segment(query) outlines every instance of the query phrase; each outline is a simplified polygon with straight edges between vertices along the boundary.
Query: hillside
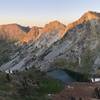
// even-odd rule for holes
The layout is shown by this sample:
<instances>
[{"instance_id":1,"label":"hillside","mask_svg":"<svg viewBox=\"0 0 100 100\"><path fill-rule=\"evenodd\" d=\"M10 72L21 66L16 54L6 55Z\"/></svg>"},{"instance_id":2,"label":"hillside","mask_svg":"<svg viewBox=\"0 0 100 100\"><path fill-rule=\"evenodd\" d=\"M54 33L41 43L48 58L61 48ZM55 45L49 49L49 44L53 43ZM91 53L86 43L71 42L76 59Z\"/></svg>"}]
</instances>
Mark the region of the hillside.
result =
<instances>
[{"instance_id":1,"label":"hillside","mask_svg":"<svg viewBox=\"0 0 100 100\"><path fill-rule=\"evenodd\" d=\"M37 70L33 67L34 68L30 68L30 70L26 70L22 72L13 72L12 74L8 74L0 72L0 100L40 100L41 97L41 100L52 100L52 95L56 93L57 93L63 89L63 85L60 81L49 78L51 77L46 76L46 74L41 72L38 70Z\"/></svg>"},{"instance_id":2,"label":"hillside","mask_svg":"<svg viewBox=\"0 0 100 100\"><path fill-rule=\"evenodd\" d=\"M81 100L82 97L84 100L92 100L92 98L99 98L100 100L100 93L99 95L100 89L100 83L92 83L90 79L94 77L95 75L100 76L100 13L89 11L82 15L79 19L72 23L68 25L63 24L58 21L53 21L47 24L43 27L33 26L32 28L26 27L21 26L16 24L1 25L0 28L0 100L41 100L53 100L59 100L63 100L67 99L74 100L73 97L77 98ZM67 85L63 91L62 89L64 88L64 84L66 84L67 82Z\"/></svg>"},{"instance_id":3,"label":"hillside","mask_svg":"<svg viewBox=\"0 0 100 100\"><path fill-rule=\"evenodd\" d=\"M100 65L100 58L99 54L100 46L100 38L99 40L100 34L100 28L99 30L100 24L100 13L89 11L82 15L83 16L76 21L66 26L57 21L50 22L49 24L45 25L45 27L38 30L38 28L37 27L33 27L33 29L31 29L35 35L33 35L37 37L35 41L30 42L27 44L22 46L20 50L16 52L17 55L7 63L2 65L0 68L2 71L11 70L22 70L26 68L30 68L33 64L34 65L38 68L43 71L47 71L48 70L56 67L60 68L69 69L75 71L77 71L83 73L95 73L95 70L99 69ZM33 36L30 32L30 35L28 36ZM35 32L34 30L35 28Z\"/></svg>"},{"instance_id":4,"label":"hillside","mask_svg":"<svg viewBox=\"0 0 100 100\"><path fill-rule=\"evenodd\" d=\"M65 34L63 33L65 30L66 26L57 21L52 21L54 22L51 22L48 24L44 26L46 27L42 28L34 27L30 29L30 31L26 34L24 36L21 40L23 40L21 41L26 43L21 45L23 46L20 47L20 50L18 50L9 62L1 66L1 70L9 70L10 67L11 70L15 70L19 69L22 70L26 68L27 66L28 68L32 66L34 62L33 62L36 58L39 55L43 52L55 42L63 37L61 36Z\"/></svg>"},{"instance_id":5,"label":"hillside","mask_svg":"<svg viewBox=\"0 0 100 100\"><path fill-rule=\"evenodd\" d=\"M95 12L87 12L78 20L73 23L69 24L66 28L66 33L63 38L55 43L42 54L41 53L42 60L38 63L41 63L41 69L42 69L44 65L46 67L47 65L51 67L53 67L68 68L75 71L80 71L78 72L84 71L84 73L87 69L87 72L93 70L98 69L100 66L100 55L99 57L100 49L100 38L99 40L100 34L100 28L99 30L100 24L100 14ZM47 54L45 53L48 52Z\"/></svg>"},{"instance_id":6,"label":"hillside","mask_svg":"<svg viewBox=\"0 0 100 100\"><path fill-rule=\"evenodd\" d=\"M3 39L14 39L12 40L16 39L14 40L19 40L24 34L30 30L30 28L28 27L24 27L17 24L8 24L6 25L0 25L0 38Z\"/></svg>"}]
</instances>

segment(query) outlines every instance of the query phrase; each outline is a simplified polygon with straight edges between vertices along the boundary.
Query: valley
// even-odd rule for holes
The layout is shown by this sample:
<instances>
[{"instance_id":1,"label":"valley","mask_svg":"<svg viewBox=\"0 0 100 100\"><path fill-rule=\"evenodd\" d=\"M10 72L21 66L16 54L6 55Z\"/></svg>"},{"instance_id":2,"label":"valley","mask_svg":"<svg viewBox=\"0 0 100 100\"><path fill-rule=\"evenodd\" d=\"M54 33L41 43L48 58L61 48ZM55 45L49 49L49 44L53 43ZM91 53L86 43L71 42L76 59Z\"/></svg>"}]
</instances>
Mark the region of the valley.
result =
<instances>
[{"instance_id":1,"label":"valley","mask_svg":"<svg viewBox=\"0 0 100 100\"><path fill-rule=\"evenodd\" d=\"M79 19L74 22L70 23L72 24L65 25L60 22L56 20L48 23L49 24L44 25L44 27L36 26L29 27L29 26L25 27L18 24L14 24L0 25L0 100L58 100L91 100L95 98L95 99L99 100L100 98L100 94L98 94L99 89L100 85L100 82L95 82L93 83L91 79L98 78L100 78L100 22L100 13L95 12L91 11L87 11L89 12L84 13ZM80 91L82 91L82 93L78 94L76 94ZM80 95L81 97L78 96Z\"/></svg>"}]
</instances>

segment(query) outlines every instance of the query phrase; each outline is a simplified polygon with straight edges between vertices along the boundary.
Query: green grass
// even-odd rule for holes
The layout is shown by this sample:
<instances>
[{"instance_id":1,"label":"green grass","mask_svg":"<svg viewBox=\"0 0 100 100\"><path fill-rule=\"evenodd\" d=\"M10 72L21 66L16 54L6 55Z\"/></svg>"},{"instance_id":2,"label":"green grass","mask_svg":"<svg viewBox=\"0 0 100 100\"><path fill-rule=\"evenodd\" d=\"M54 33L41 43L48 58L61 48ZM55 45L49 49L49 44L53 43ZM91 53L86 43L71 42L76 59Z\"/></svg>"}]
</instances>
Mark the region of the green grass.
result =
<instances>
[{"instance_id":1,"label":"green grass","mask_svg":"<svg viewBox=\"0 0 100 100\"><path fill-rule=\"evenodd\" d=\"M64 58L58 58L60 59L56 59L53 63L54 66L58 66L56 67L62 69L66 69L73 70L74 71L78 69L78 65L79 66L77 61L73 62L72 60L68 60Z\"/></svg>"},{"instance_id":2,"label":"green grass","mask_svg":"<svg viewBox=\"0 0 100 100\"><path fill-rule=\"evenodd\" d=\"M51 93L55 93L61 91L63 87L63 85L61 85L59 81L55 80L47 79L46 80L44 79L42 80L41 81L39 91L40 92L43 94L44 93L49 93L47 94Z\"/></svg>"},{"instance_id":3,"label":"green grass","mask_svg":"<svg viewBox=\"0 0 100 100\"><path fill-rule=\"evenodd\" d=\"M0 65L1 65L6 62L9 61L11 53L15 52L14 51L14 48L16 48L13 43L14 43L14 42L7 40L1 40L0 38Z\"/></svg>"},{"instance_id":4,"label":"green grass","mask_svg":"<svg viewBox=\"0 0 100 100\"><path fill-rule=\"evenodd\" d=\"M0 72L0 98L3 98L1 99L0 100L50 100L50 97L48 97L48 94L54 94L61 91L63 89L64 85L60 81L52 79L46 76L46 74L35 69L36 68L32 68L26 71L21 72L17 72L16 75L10 75L11 81L8 81L5 73ZM35 83L37 86L34 86L34 81Z\"/></svg>"}]
</instances>

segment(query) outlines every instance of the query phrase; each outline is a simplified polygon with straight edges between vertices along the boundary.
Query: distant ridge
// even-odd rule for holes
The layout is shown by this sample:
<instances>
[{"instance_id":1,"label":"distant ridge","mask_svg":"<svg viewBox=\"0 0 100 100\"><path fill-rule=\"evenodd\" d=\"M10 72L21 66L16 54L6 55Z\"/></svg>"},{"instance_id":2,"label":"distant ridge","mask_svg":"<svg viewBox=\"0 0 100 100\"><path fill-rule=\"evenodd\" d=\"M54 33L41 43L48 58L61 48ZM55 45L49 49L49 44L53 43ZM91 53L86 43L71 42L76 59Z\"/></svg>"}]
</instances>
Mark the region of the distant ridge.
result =
<instances>
[{"instance_id":1,"label":"distant ridge","mask_svg":"<svg viewBox=\"0 0 100 100\"><path fill-rule=\"evenodd\" d=\"M23 69L32 67L33 65L35 66L42 71L48 71L51 67L51 69L54 67L59 67L68 68L74 71L78 71L84 73L85 71L85 73L96 67L97 69L100 68L100 13L92 12L93 11L89 11L84 14L76 21L66 26L58 21L53 21L47 24L43 27L42 28L34 26L27 32L22 33L24 34L22 38L21 37L22 42L26 42L28 44L24 45L20 45L23 47L20 50L15 53L15 55L11 56L11 58L9 62L4 64L0 67L0 70L4 71L11 70L23 70ZM19 32L23 32L23 30L22 30L17 26L19 31L17 31L17 35L18 33ZM88 67L91 68L91 69L87 69ZM16 28L15 26L14 31Z\"/></svg>"},{"instance_id":2,"label":"distant ridge","mask_svg":"<svg viewBox=\"0 0 100 100\"><path fill-rule=\"evenodd\" d=\"M72 23L67 25L66 31L67 31L73 28L79 24L85 23L86 22L90 20L96 19L100 19L100 13L95 12L91 11L87 11L89 12L84 13L81 18L80 18L74 22L72 22Z\"/></svg>"}]
</instances>

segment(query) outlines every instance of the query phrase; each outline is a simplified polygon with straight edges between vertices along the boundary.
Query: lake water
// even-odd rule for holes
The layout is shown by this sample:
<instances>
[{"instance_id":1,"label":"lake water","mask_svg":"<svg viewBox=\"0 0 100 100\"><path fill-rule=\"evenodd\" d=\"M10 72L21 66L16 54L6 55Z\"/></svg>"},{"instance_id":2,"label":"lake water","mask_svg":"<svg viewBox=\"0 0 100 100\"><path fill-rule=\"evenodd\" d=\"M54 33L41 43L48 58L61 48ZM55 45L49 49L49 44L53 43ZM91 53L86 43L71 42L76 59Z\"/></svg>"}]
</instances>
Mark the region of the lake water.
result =
<instances>
[{"instance_id":1,"label":"lake water","mask_svg":"<svg viewBox=\"0 0 100 100\"><path fill-rule=\"evenodd\" d=\"M65 83L71 83L75 81L75 80L68 75L65 71L59 69L55 69L55 70L48 72L47 73L48 76L53 78L56 79L57 79Z\"/></svg>"}]
</instances>

